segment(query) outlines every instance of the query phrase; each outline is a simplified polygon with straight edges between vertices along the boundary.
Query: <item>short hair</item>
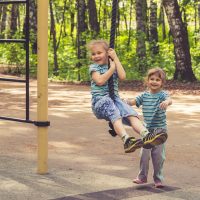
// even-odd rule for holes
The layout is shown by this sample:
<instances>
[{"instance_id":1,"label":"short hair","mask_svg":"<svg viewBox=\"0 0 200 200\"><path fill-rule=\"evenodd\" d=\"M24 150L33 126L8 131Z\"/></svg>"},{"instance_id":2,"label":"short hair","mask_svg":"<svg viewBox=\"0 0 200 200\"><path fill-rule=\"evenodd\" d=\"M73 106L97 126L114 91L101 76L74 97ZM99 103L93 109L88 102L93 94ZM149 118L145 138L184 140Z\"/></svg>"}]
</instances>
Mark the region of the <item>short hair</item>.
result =
<instances>
[{"instance_id":1,"label":"short hair","mask_svg":"<svg viewBox=\"0 0 200 200\"><path fill-rule=\"evenodd\" d=\"M96 45L102 45L107 52L109 49L109 45L107 41L102 39L97 39L99 40L94 40L90 41L87 45L88 50L92 51L91 50L91 48Z\"/></svg>"},{"instance_id":2,"label":"short hair","mask_svg":"<svg viewBox=\"0 0 200 200\"><path fill-rule=\"evenodd\" d=\"M147 75L144 80L145 80L145 86L147 86L147 83L150 77L150 76L155 75L156 75L161 79L163 84L162 85L166 82L166 75L163 69L162 69L158 67L154 68L153 68L148 71Z\"/></svg>"}]
</instances>

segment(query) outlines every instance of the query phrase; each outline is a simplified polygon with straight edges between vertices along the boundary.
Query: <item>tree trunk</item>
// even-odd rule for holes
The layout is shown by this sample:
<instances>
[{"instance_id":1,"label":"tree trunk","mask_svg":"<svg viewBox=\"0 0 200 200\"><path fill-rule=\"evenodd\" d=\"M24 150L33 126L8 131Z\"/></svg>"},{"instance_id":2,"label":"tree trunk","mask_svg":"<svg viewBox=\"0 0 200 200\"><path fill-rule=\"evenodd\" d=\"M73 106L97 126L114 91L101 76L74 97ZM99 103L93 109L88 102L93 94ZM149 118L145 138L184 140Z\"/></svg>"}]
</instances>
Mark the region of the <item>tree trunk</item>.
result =
<instances>
[{"instance_id":1,"label":"tree trunk","mask_svg":"<svg viewBox=\"0 0 200 200\"><path fill-rule=\"evenodd\" d=\"M54 75L58 75L58 67L57 52L57 46L56 48L57 44L56 31L55 26L55 22L53 10L53 0L51 0L49 1L50 7L50 12L51 26L50 31L51 29L51 35L53 39L53 44L54 60Z\"/></svg>"},{"instance_id":2,"label":"tree trunk","mask_svg":"<svg viewBox=\"0 0 200 200\"><path fill-rule=\"evenodd\" d=\"M30 12L29 17L30 15L30 22L29 20L30 26L30 41L32 44L32 52L33 54L37 54L37 13L36 0L30 0L30 6L29 10Z\"/></svg>"},{"instance_id":3,"label":"tree trunk","mask_svg":"<svg viewBox=\"0 0 200 200\"><path fill-rule=\"evenodd\" d=\"M171 32L173 38L174 48L176 63L176 67L174 77L175 80L186 81L194 81L197 79L196 78L192 70L191 62L190 47L189 48L188 34L187 30L182 20L180 11L179 6L177 0L163 0L163 3L168 20Z\"/></svg>"},{"instance_id":4,"label":"tree trunk","mask_svg":"<svg viewBox=\"0 0 200 200\"><path fill-rule=\"evenodd\" d=\"M166 31L165 22L165 18L163 6L163 3L161 3L160 8L159 24L160 25L162 26L162 40L163 42L166 38Z\"/></svg>"},{"instance_id":5,"label":"tree trunk","mask_svg":"<svg viewBox=\"0 0 200 200\"><path fill-rule=\"evenodd\" d=\"M96 38L99 34L100 28L97 16L97 12L95 0L88 0L88 4L89 18L89 23L91 28L92 34L92 38Z\"/></svg>"},{"instance_id":6,"label":"tree trunk","mask_svg":"<svg viewBox=\"0 0 200 200\"><path fill-rule=\"evenodd\" d=\"M2 17L1 20L0 24L1 22L0 27L0 38L5 38L5 32L4 32L6 28L7 14L7 5L3 5L2 8L2 15L1 13Z\"/></svg>"},{"instance_id":7,"label":"tree trunk","mask_svg":"<svg viewBox=\"0 0 200 200\"><path fill-rule=\"evenodd\" d=\"M77 0L77 7L78 11L77 16L77 57L79 61L78 62L76 65L78 68L78 81L82 80L81 79L80 74L80 69L82 65L80 61L80 59L86 58L86 51L85 47L86 41L86 32L87 28L86 19L85 12L86 14L86 7L85 0Z\"/></svg>"},{"instance_id":8,"label":"tree trunk","mask_svg":"<svg viewBox=\"0 0 200 200\"><path fill-rule=\"evenodd\" d=\"M151 0L150 3L150 42L151 50L153 54L158 54L159 52L158 39L157 22L157 2L155 0Z\"/></svg>"},{"instance_id":9,"label":"tree trunk","mask_svg":"<svg viewBox=\"0 0 200 200\"><path fill-rule=\"evenodd\" d=\"M18 7L18 5L14 5L14 3L11 8L11 12L10 25L10 29L9 38L12 38L16 32L17 30L17 21L19 12Z\"/></svg>"},{"instance_id":10,"label":"tree trunk","mask_svg":"<svg viewBox=\"0 0 200 200\"><path fill-rule=\"evenodd\" d=\"M131 28L132 18L133 4L133 0L130 0L130 5L129 18L129 25L128 29L129 27L128 32L128 39L127 46L129 47L130 46L131 36Z\"/></svg>"},{"instance_id":11,"label":"tree trunk","mask_svg":"<svg viewBox=\"0 0 200 200\"><path fill-rule=\"evenodd\" d=\"M60 24L60 31L58 39L56 46L56 49L59 49L60 42L65 28L65 14L67 10L67 0L64 0L64 4L63 8L62 17Z\"/></svg>"},{"instance_id":12,"label":"tree trunk","mask_svg":"<svg viewBox=\"0 0 200 200\"><path fill-rule=\"evenodd\" d=\"M123 11L122 14L123 16L126 29L126 31L128 31L128 27L127 16L127 12L125 7L124 0L122 3L122 7Z\"/></svg>"},{"instance_id":13,"label":"tree trunk","mask_svg":"<svg viewBox=\"0 0 200 200\"><path fill-rule=\"evenodd\" d=\"M107 1L105 0L104 0L103 5L104 3L103 9L103 13L102 26L105 31L107 28L107 9L106 8L108 7L105 6Z\"/></svg>"},{"instance_id":14,"label":"tree trunk","mask_svg":"<svg viewBox=\"0 0 200 200\"><path fill-rule=\"evenodd\" d=\"M138 57L139 63L139 70L141 74L146 72L146 48L145 44L146 36L146 12L147 14L146 0L136 0L136 19L137 39L136 37L137 41L136 52Z\"/></svg>"},{"instance_id":15,"label":"tree trunk","mask_svg":"<svg viewBox=\"0 0 200 200\"><path fill-rule=\"evenodd\" d=\"M199 33L200 31L200 2L198 2L198 16L199 28Z\"/></svg>"}]
</instances>

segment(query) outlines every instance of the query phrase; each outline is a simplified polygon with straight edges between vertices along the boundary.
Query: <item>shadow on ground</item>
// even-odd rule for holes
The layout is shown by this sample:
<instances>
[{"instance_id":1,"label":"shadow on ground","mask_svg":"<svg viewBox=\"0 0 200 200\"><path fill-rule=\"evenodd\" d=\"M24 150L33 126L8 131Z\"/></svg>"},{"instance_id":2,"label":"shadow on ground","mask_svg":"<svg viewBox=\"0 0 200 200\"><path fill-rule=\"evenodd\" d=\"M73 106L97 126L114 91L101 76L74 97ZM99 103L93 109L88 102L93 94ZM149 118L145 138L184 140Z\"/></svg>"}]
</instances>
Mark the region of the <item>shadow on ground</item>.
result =
<instances>
[{"instance_id":1,"label":"shadow on ground","mask_svg":"<svg viewBox=\"0 0 200 200\"><path fill-rule=\"evenodd\" d=\"M74 195L75 196L60 197L62 198L52 199L53 200L74 200L87 199L104 200L108 200L106 199L113 200L119 200L136 197L142 196L149 195L152 193L161 193L173 191L181 189L177 187L167 186L163 187L165 188L160 189L154 188L152 184L148 184L148 185L133 187L121 188L117 189L107 190L89 193Z\"/></svg>"}]
</instances>

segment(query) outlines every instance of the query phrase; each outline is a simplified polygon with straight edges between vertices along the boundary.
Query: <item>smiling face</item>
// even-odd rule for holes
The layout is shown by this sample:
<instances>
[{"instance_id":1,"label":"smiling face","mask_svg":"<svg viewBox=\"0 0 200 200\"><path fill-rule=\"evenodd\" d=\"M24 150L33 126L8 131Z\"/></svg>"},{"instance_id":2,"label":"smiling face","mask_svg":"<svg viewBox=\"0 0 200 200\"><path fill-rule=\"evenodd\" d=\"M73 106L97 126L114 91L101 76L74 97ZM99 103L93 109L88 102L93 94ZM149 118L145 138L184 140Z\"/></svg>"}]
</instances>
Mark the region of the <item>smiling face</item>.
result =
<instances>
[{"instance_id":1,"label":"smiling face","mask_svg":"<svg viewBox=\"0 0 200 200\"><path fill-rule=\"evenodd\" d=\"M162 80L159 76L159 75L155 73L155 74L150 75L147 82L148 87L151 93L155 93L159 92L162 88L163 81Z\"/></svg>"},{"instance_id":2,"label":"smiling face","mask_svg":"<svg viewBox=\"0 0 200 200\"><path fill-rule=\"evenodd\" d=\"M100 65L107 64L108 62L108 55L106 50L103 44L95 44L97 45L93 45L91 48L91 60L96 63Z\"/></svg>"}]
</instances>

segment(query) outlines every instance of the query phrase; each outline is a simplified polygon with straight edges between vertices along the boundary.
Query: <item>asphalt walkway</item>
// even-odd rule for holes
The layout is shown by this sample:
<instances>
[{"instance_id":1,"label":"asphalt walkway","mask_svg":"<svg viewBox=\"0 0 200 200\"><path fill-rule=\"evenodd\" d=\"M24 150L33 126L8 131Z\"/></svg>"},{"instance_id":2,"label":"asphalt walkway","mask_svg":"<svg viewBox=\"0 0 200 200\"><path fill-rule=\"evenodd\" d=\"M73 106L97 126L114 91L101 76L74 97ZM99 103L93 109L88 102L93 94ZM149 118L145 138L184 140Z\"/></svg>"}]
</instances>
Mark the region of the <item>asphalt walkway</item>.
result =
<instances>
[{"instance_id":1,"label":"asphalt walkway","mask_svg":"<svg viewBox=\"0 0 200 200\"><path fill-rule=\"evenodd\" d=\"M199 120L200 112L200 96L178 95L173 95L173 104L168 111L168 116L169 138L166 144L167 153L167 157L164 168L165 180L165 186L162 190L154 188L152 178L152 166L150 167L148 183L144 185L136 185L132 183L132 179L137 175L139 164L139 150L131 154L124 154L121 139L111 137L107 132L107 122L97 120L91 112L90 105L90 97L89 88L84 86L68 86L64 85L50 84L49 95L49 119L51 122L49 129L49 146L48 175L37 175L37 128L31 124L25 124L1 120L0 125L1 129L0 134L0 200L123 200L200 200L200 159L199 155L200 149L200 134L199 130L200 124ZM14 89L4 85L1 90L1 96L0 110L3 115L8 113L17 117L23 117L23 91L21 87L15 87ZM35 98L36 94L35 81L31 85L31 94L34 98L31 102L31 117L36 117L36 103ZM127 97L136 95L136 92L122 92L121 95ZM132 130L127 127L128 132L132 135Z\"/></svg>"}]
</instances>

